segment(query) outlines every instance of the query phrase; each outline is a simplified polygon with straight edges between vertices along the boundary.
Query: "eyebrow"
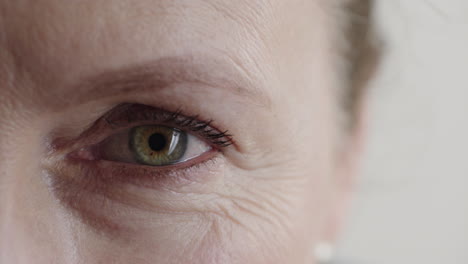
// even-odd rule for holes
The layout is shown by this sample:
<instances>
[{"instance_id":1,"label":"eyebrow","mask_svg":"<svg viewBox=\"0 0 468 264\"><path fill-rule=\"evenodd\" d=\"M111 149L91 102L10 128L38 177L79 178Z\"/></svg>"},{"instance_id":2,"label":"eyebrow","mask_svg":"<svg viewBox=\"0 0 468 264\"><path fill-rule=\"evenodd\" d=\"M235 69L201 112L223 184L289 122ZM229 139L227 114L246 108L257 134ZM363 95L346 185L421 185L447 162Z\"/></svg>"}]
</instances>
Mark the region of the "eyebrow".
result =
<instances>
[{"instance_id":1,"label":"eyebrow","mask_svg":"<svg viewBox=\"0 0 468 264\"><path fill-rule=\"evenodd\" d=\"M217 89L222 89L227 92L237 96L249 103L264 107L269 107L271 98L261 81L238 65L230 62L212 58L180 57L167 57L143 64L123 67L115 70L105 71L94 76L85 78L79 82L76 86L69 88L73 93L66 100L68 104L78 104L101 99L119 94L128 94L136 92L161 90L178 83L192 83L205 85Z\"/></svg>"}]
</instances>

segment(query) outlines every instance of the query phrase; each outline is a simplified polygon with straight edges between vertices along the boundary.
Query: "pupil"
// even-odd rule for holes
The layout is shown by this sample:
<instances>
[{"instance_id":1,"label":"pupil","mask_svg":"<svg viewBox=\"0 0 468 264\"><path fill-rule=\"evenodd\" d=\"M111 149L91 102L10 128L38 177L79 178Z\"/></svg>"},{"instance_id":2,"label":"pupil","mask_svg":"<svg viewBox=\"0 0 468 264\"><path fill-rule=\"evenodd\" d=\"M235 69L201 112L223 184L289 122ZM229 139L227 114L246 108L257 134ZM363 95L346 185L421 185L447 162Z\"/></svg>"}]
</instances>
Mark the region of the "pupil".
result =
<instances>
[{"instance_id":1,"label":"pupil","mask_svg":"<svg viewBox=\"0 0 468 264\"><path fill-rule=\"evenodd\" d=\"M166 147L167 143L166 137L164 135L157 133L155 133L149 137L148 142L150 148L155 151L160 151L164 149Z\"/></svg>"}]
</instances>

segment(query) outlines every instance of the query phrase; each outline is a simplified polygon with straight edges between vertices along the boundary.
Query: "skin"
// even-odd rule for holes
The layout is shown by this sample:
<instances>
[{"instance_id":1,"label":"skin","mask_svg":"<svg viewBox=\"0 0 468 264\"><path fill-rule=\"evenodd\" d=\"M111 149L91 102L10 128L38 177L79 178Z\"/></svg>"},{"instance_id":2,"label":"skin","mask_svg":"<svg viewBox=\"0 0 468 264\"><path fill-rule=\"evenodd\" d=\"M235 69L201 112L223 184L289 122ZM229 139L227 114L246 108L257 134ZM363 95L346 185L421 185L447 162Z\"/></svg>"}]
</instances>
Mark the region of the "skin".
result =
<instances>
[{"instance_id":1,"label":"skin","mask_svg":"<svg viewBox=\"0 0 468 264\"><path fill-rule=\"evenodd\" d=\"M16 0L0 2L0 263L316 263L313 251L318 243L335 239L353 173L358 142L354 133L344 140L337 97L336 53L332 40L338 29L327 1L295 0L184 1L130 0L102 1ZM129 184L111 183L92 193L81 184L66 183L58 189L53 183L80 173L66 159L72 148L52 148L59 139L75 139L106 112L122 103L137 103L174 111L181 108L184 113L214 120L213 127L233 134L234 144L211 156L212 161L184 172L190 184L169 181L154 184L152 188ZM127 80L142 82L130 89L121 84ZM133 167L124 171L128 177L135 177Z\"/></svg>"}]
</instances>

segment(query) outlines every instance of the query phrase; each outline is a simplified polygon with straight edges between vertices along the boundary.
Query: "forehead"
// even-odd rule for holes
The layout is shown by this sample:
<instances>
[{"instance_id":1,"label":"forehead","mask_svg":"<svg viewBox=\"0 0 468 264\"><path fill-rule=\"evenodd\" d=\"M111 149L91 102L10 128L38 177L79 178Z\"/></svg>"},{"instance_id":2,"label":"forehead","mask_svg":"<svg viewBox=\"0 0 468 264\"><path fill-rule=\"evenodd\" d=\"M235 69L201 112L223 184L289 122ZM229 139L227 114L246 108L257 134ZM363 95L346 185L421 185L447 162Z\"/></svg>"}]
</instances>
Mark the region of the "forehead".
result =
<instances>
[{"instance_id":1,"label":"forehead","mask_svg":"<svg viewBox=\"0 0 468 264\"><path fill-rule=\"evenodd\" d=\"M319 43L301 35L317 35L323 28L319 4L312 0L290 0L286 1L274 0L204 0L180 1L142 0L136 1L126 0L104 1L87 0L73 1L51 0L19 0L17 1L0 1L0 35L1 50L6 51L0 54L1 67L5 67L19 79L27 79L36 84L35 91L45 89L49 92L54 89L58 92L69 84L82 77L91 76L96 73L133 65L149 63L162 58L192 56L199 58L210 57L207 61L221 61L225 64L234 64L256 78L258 83L268 86L268 75L275 75L270 66L281 57L291 57L288 53L297 48L288 46L289 42L311 49ZM307 39L306 43L297 44L297 39L302 40Z\"/></svg>"},{"instance_id":2,"label":"forehead","mask_svg":"<svg viewBox=\"0 0 468 264\"><path fill-rule=\"evenodd\" d=\"M256 2L257 8L246 1L157 1L151 0L129 1L96 1L90 0L78 1L43 0L41 1L0 1L4 11L1 27L6 36L8 49L16 51L29 60L47 61L49 65L68 63L71 58L75 63L95 61L101 58L117 62L121 60L126 61L130 58L138 60L147 56L150 51L155 57L161 54L182 53L187 50L220 48L220 42L232 41L240 36L226 33L233 30L239 33L240 29L250 31L249 27L261 27L262 21L257 18L262 17L266 20L267 5Z\"/></svg>"}]
</instances>

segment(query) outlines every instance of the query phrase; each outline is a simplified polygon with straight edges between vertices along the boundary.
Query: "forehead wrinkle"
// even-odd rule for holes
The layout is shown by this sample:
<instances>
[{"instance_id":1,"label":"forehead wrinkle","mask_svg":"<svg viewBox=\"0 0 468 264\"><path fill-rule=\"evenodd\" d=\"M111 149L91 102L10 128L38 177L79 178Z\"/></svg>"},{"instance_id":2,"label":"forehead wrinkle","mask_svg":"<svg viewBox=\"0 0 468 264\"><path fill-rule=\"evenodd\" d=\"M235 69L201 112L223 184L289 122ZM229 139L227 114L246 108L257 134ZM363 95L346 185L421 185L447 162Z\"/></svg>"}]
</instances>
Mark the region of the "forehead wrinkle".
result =
<instances>
[{"instance_id":1,"label":"forehead wrinkle","mask_svg":"<svg viewBox=\"0 0 468 264\"><path fill-rule=\"evenodd\" d=\"M118 95L126 95L144 91L156 93L163 89L169 89L171 85L179 83L189 83L198 84L216 89L222 89L230 94L240 98L243 102L261 107L270 107L271 103L271 98L267 91L257 82L246 75L236 65L232 66L214 59L207 58L202 61L193 57L166 57L144 64L128 66L103 72L93 76L83 78L76 84L62 88L60 92L61 102L57 107L62 108L68 105L82 104L88 102Z\"/></svg>"},{"instance_id":2,"label":"forehead wrinkle","mask_svg":"<svg viewBox=\"0 0 468 264\"><path fill-rule=\"evenodd\" d=\"M186 36L192 36L197 41L212 35L218 37L226 33L235 41L239 38L229 30L238 30L229 24L223 25L224 20L216 31L201 32L192 19L188 23L183 16L184 12L192 12L197 11L191 6L183 7L180 3L189 3L184 1L170 2L178 5L155 1L158 5L153 8L143 8L143 2L138 2L139 9L128 13L109 12L99 16L94 16L100 9L93 10L94 5L86 6L87 1L73 3L84 8L67 8L63 13L58 10L53 11L53 3L64 3L57 0L53 0L48 12L41 12L36 8L32 10L25 8L22 17L26 17L26 11L32 11L32 19L14 18L22 22L16 27L8 27L11 33L7 39L11 45L6 45L8 50L17 61L15 71L27 73L31 84L21 86L18 93L31 94L35 106L37 101L42 104L41 108L53 106L57 109L71 103L83 101L78 97L85 97L78 93L88 87L93 87L88 89L91 99L107 96L108 90L96 84L106 82L113 85L114 90L128 93L137 89L155 89L162 86L163 81L167 83L185 79L194 82L210 84L219 88L230 86L227 90L242 97L248 101L257 105L268 106L270 102L267 88L272 89L265 68L258 62L262 48L255 46L262 41L250 37L248 41L239 41L239 45L225 46L216 41L203 43L202 47L182 46L190 41L177 39L177 34L168 34L164 32L166 27L179 31ZM168 62L172 59L163 59L156 62L145 63L148 56L160 57L169 54L181 55L201 51L205 53L218 53L226 62L217 63L210 69L215 72L208 73L205 68L209 59L202 58L188 66L190 59L185 59L185 63L179 63L179 69L185 69L185 75L169 74L160 61ZM156 12L165 13L177 12L178 16L170 17L160 16L165 26L154 26L152 20L145 21ZM117 23L113 20L105 20L108 16L113 18L117 14L117 22L130 18L134 21L140 21L127 32L126 23ZM200 15L196 17L201 26L212 23L218 16L210 13L210 19ZM104 70L113 66L128 64L137 63L130 67L126 66L119 70ZM74 15L82 17L86 14L89 18L80 23L69 23L65 21L78 21ZM97 71L104 72L93 77L82 78L81 74L89 74ZM43 22L40 13L54 14L58 17L50 15ZM162 42L165 46L154 49L154 43ZM143 36L152 35L156 40L147 41ZM133 43L137 41L142 46L135 50ZM120 7L128 1L118 1L116 5ZM114 50L118 51L118 56L108 55ZM14 17L14 12L10 12L10 18ZM185 30L190 30L191 34L186 34ZM220 76L222 71L226 71L224 76ZM96 0L95 5L102 2ZM19 30L24 34L16 34ZM229 67L221 66L228 63ZM244 29L247 33L252 30ZM75 83L79 78L80 84ZM147 29L154 29L156 33Z\"/></svg>"}]
</instances>

